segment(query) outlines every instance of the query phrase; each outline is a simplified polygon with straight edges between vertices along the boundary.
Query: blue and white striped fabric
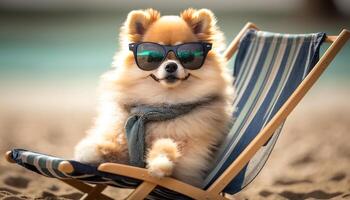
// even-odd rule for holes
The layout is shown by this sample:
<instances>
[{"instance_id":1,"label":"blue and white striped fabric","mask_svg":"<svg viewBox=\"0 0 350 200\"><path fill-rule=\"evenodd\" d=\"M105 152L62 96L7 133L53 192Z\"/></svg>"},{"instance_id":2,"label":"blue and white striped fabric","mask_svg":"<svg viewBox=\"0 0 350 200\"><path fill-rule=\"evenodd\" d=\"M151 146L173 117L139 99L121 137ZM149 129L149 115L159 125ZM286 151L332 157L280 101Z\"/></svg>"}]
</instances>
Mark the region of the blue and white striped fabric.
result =
<instances>
[{"instance_id":1,"label":"blue and white striped fabric","mask_svg":"<svg viewBox=\"0 0 350 200\"><path fill-rule=\"evenodd\" d=\"M87 183L96 184L107 184L111 186L122 188L136 188L142 181L135 179L127 177L98 171L97 167L84 164L73 160L68 160L72 165L74 169L74 172L70 174L60 172L58 169L59 164L64 160L60 158L25 150L21 149L13 149L11 154L11 158L18 164L32 171L37 173L51 178L66 179L76 179ZM153 190L147 199L154 200L174 200L172 199L186 200L191 199L186 196L161 187L156 187L154 191Z\"/></svg>"},{"instance_id":2,"label":"blue and white striped fabric","mask_svg":"<svg viewBox=\"0 0 350 200\"><path fill-rule=\"evenodd\" d=\"M277 34L252 30L249 30L241 41L239 49L236 57L234 69L235 83L237 91L237 97L234 105L237 110L234 117L235 121L228 135L217 156L216 166L209 174L203 185L204 189L208 188L237 157L246 147L250 142L271 119L313 67L318 60L319 54L319 49L325 37L324 33L301 35ZM63 159L19 149L13 149L11 157L19 164L33 171L46 176L62 179L72 178L91 183L103 183L122 188L134 188L141 184L139 180L112 174L100 172L95 167L80 163L76 161L70 161L74 168L74 173L70 174L61 173L58 169L59 164ZM261 148L258 152L248 164L228 186L224 192L232 194L239 191L253 180L264 165L277 139L282 127L281 126L265 146ZM153 199L191 199L183 195L158 186L148 198Z\"/></svg>"},{"instance_id":3,"label":"blue and white striped fabric","mask_svg":"<svg viewBox=\"0 0 350 200\"><path fill-rule=\"evenodd\" d=\"M235 85L237 92L237 98L234 104L236 108L235 121L218 155L217 164L209 175L204 183L203 188L208 188L237 157L266 125L286 101L301 82L313 68L319 58L319 49L325 37L325 33L305 34L279 34L253 30L249 30L241 40L234 67ZM266 145L261 148L249 163L225 189L225 192L232 194L237 192L251 182L263 167L275 143L282 128L282 124Z\"/></svg>"}]
</instances>

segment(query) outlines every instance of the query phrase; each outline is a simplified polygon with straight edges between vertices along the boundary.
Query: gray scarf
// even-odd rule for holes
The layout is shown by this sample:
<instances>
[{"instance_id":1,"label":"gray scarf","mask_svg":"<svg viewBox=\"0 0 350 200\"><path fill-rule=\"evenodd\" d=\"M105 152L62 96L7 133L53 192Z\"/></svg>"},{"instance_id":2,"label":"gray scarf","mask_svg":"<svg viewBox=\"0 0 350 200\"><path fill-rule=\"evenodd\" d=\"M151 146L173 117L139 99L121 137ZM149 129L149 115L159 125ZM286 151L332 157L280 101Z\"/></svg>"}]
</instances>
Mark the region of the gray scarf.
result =
<instances>
[{"instance_id":1,"label":"gray scarf","mask_svg":"<svg viewBox=\"0 0 350 200\"><path fill-rule=\"evenodd\" d=\"M150 122L170 120L190 112L196 108L207 105L219 99L219 96L209 96L198 101L186 103L177 104L173 104L149 105L135 105L129 106L131 113L125 125L127 141L128 141L129 163L134 166L141 167L145 167L145 161L144 163L145 153L145 129L146 123Z\"/></svg>"}]
</instances>

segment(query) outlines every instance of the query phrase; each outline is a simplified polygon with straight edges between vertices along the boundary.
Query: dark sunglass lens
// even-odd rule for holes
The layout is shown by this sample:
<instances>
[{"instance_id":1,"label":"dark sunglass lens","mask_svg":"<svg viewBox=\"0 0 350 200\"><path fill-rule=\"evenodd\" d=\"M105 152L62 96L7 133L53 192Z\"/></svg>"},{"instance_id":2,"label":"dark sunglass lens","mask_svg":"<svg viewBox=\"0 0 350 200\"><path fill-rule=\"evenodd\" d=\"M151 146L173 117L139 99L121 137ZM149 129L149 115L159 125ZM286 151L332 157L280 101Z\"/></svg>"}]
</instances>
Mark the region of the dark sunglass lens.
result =
<instances>
[{"instance_id":1,"label":"dark sunglass lens","mask_svg":"<svg viewBox=\"0 0 350 200\"><path fill-rule=\"evenodd\" d=\"M164 54L165 54L163 49L160 45L152 43L143 43L138 45L136 52L136 57L138 65L141 69L146 70L152 70L156 69L160 65L164 58Z\"/></svg>"},{"instance_id":2,"label":"dark sunglass lens","mask_svg":"<svg viewBox=\"0 0 350 200\"><path fill-rule=\"evenodd\" d=\"M184 67L188 69L199 69L202 65L204 60L205 54L203 47L201 44L191 43L189 44L184 44L180 46L179 47L177 50L177 54L178 58Z\"/></svg>"}]
</instances>

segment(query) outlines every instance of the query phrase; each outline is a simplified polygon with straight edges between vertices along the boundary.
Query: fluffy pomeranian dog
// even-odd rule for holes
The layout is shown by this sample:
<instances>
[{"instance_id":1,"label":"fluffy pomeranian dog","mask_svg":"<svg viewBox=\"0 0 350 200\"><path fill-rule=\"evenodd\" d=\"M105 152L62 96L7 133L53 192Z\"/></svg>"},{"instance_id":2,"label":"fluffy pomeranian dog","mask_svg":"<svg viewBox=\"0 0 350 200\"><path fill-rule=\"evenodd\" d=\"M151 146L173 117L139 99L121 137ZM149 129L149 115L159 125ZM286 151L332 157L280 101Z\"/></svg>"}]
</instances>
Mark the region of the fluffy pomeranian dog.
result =
<instances>
[{"instance_id":1,"label":"fluffy pomeranian dog","mask_svg":"<svg viewBox=\"0 0 350 200\"><path fill-rule=\"evenodd\" d=\"M184 115L169 120L147 123L145 140L147 151L145 158L146 167L151 175L157 177L171 176L193 185L198 185L202 182L211 166L216 148L224 139L228 130L233 110L232 105L234 97L234 90L232 86L232 78L226 68L226 62L221 53L224 47L223 35L217 26L214 14L209 9L187 9L178 16L160 16L159 12L153 9L136 10L129 13L120 33L120 51L115 54L112 70L104 74L101 79L98 114L94 126L88 132L87 136L79 142L75 149L75 159L82 162L97 165L104 162L128 163L128 149L125 128L125 124L130 114L130 105L159 105L166 104L173 105L199 101L209 97L216 96L215 100L210 101L205 105L199 106ZM150 46L162 49L163 47L178 48L165 52L165 58L157 58L157 55L150 58L150 53L146 60L138 57L146 52L138 52L136 57L129 47L146 41ZM186 55L186 48L181 44L191 44L188 48L201 48L197 45L210 45L211 49L207 50L207 55L203 57L203 52L199 52L199 62L203 61L202 65L190 66L196 54ZM198 47L192 47L194 43ZM147 49L147 45L141 48ZM185 50L179 53L181 48Z\"/></svg>"}]
</instances>

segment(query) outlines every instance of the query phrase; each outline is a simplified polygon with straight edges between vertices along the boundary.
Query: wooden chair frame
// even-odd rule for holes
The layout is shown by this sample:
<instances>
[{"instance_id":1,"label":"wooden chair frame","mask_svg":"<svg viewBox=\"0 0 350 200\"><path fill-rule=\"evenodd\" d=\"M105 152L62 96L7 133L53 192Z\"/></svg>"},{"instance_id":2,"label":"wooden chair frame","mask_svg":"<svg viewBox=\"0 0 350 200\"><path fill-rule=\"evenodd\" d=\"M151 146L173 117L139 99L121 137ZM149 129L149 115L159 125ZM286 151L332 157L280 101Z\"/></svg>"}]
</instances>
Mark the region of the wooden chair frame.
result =
<instances>
[{"instance_id":1,"label":"wooden chair frame","mask_svg":"<svg viewBox=\"0 0 350 200\"><path fill-rule=\"evenodd\" d=\"M167 177L160 179L155 178L149 175L147 169L113 163L104 163L98 166L98 171L112 173L144 181L125 199L130 200L137 200L146 198L155 187L160 186L183 194L195 199L202 199L229 200L221 193L224 189L243 168L255 154L269 139L280 125L287 117L310 89L335 57L340 50L350 38L350 31L343 29L338 36L326 36L326 42L332 43L314 67L313 69L301 83L271 120L250 143L242 153L237 158L210 187L206 190L201 189L180 181L173 178ZM101 193L108 185L98 184L94 186L75 180L61 180L86 194L81 199L88 200L95 199L109 200L113 199ZM229 60L236 51L240 40L248 29L259 29L255 24L248 22L234 39L224 53L225 58ZM60 163L59 170L66 173L70 173L74 171L73 166L67 161ZM8 162L13 162L9 156L11 152L7 152L5 156Z\"/></svg>"}]
</instances>

